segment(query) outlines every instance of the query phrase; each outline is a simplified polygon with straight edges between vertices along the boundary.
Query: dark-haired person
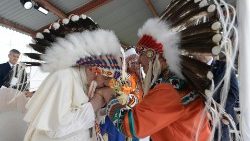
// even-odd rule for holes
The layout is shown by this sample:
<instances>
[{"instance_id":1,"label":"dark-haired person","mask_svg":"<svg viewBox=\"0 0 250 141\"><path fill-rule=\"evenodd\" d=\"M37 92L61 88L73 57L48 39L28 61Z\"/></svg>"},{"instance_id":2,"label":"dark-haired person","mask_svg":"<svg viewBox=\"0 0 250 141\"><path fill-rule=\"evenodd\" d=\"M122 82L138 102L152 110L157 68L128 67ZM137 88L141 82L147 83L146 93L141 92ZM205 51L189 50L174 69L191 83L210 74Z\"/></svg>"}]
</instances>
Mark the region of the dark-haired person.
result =
<instances>
[{"instance_id":1,"label":"dark-haired person","mask_svg":"<svg viewBox=\"0 0 250 141\"><path fill-rule=\"evenodd\" d=\"M15 49L11 49L13 50L10 50L8 55L9 61L5 63L1 64L0 65L0 89L4 84L9 85L8 83L4 83L10 81L9 78L10 80L10 73L13 67L16 65L20 55L20 52L17 50Z\"/></svg>"}]
</instances>

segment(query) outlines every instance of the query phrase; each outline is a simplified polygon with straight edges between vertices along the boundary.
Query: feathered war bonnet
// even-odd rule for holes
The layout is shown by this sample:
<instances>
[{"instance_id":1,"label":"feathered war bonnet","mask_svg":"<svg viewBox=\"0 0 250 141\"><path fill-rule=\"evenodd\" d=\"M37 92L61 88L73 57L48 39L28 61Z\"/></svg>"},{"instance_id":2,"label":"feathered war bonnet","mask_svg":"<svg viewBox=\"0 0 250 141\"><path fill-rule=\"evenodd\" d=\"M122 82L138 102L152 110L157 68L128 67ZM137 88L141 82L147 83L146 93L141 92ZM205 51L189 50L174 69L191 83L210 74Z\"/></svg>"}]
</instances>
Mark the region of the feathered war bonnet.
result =
<instances>
[{"instance_id":1,"label":"feathered war bonnet","mask_svg":"<svg viewBox=\"0 0 250 141\"><path fill-rule=\"evenodd\" d=\"M33 43L29 44L30 48L31 47L39 53L26 53L26 55L33 59L42 60L42 70L47 72L51 72L70 67L79 65L90 66L92 70L105 76L118 78L121 75L122 65L120 57L121 51L121 46L118 39L112 31L101 29L98 26L91 18L84 15L70 15L69 18L63 19L50 25L49 29L45 29L42 33L37 33L35 38L33 38Z\"/></svg>"},{"instance_id":2,"label":"feathered war bonnet","mask_svg":"<svg viewBox=\"0 0 250 141\"><path fill-rule=\"evenodd\" d=\"M188 0L173 0L164 12L161 18L156 18L150 19L139 29L138 33L139 39L136 49L139 54L145 53L148 58L154 58L158 54L165 58L171 72L175 74L180 78L185 80L189 82L197 92L203 94L207 93L210 88L213 77L213 75L210 70L210 66L198 60L196 60L189 56L190 53L212 53L213 55L217 55L221 52L220 45L222 37L221 31L222 27L217 15L216 8L215 4L208 5L206 1Z\"/></svg>"},{"instance_id":3,"label":"feathered war bonnet","mask_svg":"<svg viewBox=\"0 0 250 141\"><path fill-rule=\"evenodd\" d=\"M237 127L230 115L225 112L224 105L226 102L228 94L228 88L230 88L230 76L234 60L237 53L237 45L238 41L237 28L234 26L236 13L234 7L223 0L172 0L163 13L160 18L149 19L141 28L138 33L140 39L137 44L137 50L138 54L144 53L149 58L155 58L156 55L160 54L165 58L170 70L180 78L184 79L192 86L194 91L205 97L205 111L209 111L211 116L212 132L210 140L212 140L216 129L221 130L220 126L222 117L228 121L230 125L227 125L229 131L237 131ZM216 56L222 55L226 57L226 62L225 73L220 83L223 82L223 86L218 85L214 90L213 86L213 75L211 71L211 67L207 64L193 58L193 55L197 54L201 55L210 54ZM213 98L213 94L218 87L221 87L222 91L220 93L220 103L217 103ZM237 140L241 139L239 132L235 132L229 135L234 139ZM200 122L198 127L202 128L204 122ZM207 117L207 112L203 112L203 118ZM219 131L218 137L221 137L222 131Z\"/></svg>"}]
</instances>

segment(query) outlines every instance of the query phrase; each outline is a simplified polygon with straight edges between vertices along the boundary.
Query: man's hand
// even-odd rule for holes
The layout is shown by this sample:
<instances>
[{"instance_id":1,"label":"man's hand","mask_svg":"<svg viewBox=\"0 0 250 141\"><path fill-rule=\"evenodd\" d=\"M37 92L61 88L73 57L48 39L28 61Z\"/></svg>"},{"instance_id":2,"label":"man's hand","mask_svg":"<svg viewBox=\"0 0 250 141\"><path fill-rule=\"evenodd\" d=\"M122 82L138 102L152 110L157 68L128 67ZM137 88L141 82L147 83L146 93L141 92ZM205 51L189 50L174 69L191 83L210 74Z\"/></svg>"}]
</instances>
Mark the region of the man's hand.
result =
<instances>
[{"instance_id":1,"label":"man's hand","mask_svg":"<svg viewBox=\"0 0 250 141\"><path fill-rule=\"evenodd\" d=\"M94 95L90 101L91 105L92 104L94 111L96 111L103 107L106 103L105 102L104 98L102 96L98 95Z\"/></svg>"},{"instance_id":2,"label":"man's hand","mask_svg":"<svg viewBox=\"0 0 250 141\"><path fill-rule=\"evenodd\" d=\"M114 90L109 87L103 87L105 88L96 89L96 92L95 93L103 97L106 103L110 101L111 99L115 94L115 92L113 91Z\"/></svg>"}]
</instances>

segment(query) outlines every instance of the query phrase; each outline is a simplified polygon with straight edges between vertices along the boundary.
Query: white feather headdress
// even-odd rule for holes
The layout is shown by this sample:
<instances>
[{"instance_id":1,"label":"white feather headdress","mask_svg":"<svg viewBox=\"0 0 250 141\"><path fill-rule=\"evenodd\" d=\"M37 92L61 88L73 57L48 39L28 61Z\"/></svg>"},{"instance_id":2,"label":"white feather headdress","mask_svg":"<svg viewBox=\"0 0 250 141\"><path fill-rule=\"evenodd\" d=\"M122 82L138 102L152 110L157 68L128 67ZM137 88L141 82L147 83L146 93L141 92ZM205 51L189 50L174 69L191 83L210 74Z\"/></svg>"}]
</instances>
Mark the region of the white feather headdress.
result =
<instances>
[{"instance_id":1,"label":"white feather headdress","mask_svg":"<svg viewBox=\"0 0 250 141\"><path fill-rule=\"evenodd\" d=\"M180 63L180 52L178 48L179 38L180 40L179 34L170 30L167 24L159 19L160 18L154 18L146 21L144 25L139 29L138 34L139 38L141 38L142 39L144 35L151 36L157 43L162 45L163 46L162 50L163 52L163 56L166 60L167 64L169 65L169 69L181 78L184 78L181 72ZM154 46L146 46L153 49L155 49Z\"/></svg>"},{"instance_id":2,"label":"white feather headdress","mask_svg":"<svg viewBox=\"0 0 250 141\"><path fill-rule=\"evenodd\" d=\"M117 38L113 32L107 30L99 29L95 31L86 31L79 33L74 33L70 34L65 38L59 38L57 42L53 44L50 48L46 50L46 52L42 57L42 59L47 63L42 65L42 70L50 72L69 67L76 65L76 62L83 58L94 56L107 55L112 55L116 56L122 53L121 52L120 50L121 46Z\"/></svg>"}]
</instances>

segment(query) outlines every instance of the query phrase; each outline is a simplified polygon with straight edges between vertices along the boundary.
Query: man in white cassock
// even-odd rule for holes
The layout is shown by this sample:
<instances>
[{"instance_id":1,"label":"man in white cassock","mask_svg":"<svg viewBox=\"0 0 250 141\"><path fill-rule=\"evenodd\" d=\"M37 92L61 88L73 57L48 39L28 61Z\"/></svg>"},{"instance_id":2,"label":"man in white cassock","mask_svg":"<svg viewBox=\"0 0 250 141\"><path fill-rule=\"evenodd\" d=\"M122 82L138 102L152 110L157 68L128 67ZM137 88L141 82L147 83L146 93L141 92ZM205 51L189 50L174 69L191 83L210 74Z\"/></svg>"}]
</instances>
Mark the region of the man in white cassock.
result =
<instances>
[{"instance_id":1,"label":"man in white cassock","mask_svg":"<svg viewBox=\"0 0 250 141\"><path fill-rule=\"evenodd\" d=\"M120 54L120 44L113 32L100 29L92 31L86 31L68 34L65 38L60 38L50 47L42 57L45 62L41 68L45 71L50 72L50 74L43 82L26 106L27 110L24 120L29 123L29 126L25 136L24 141L93 141L99 139L99 129L95 127L96 119L96 111L105 105L108 100L112 97L113 91L102 93L94 90L97 88L103 88L107 81L105 81L106 77L114 77L120 75L121 69L118 64L120 60L115 57Z\"/></svg>"}]
</instances>

